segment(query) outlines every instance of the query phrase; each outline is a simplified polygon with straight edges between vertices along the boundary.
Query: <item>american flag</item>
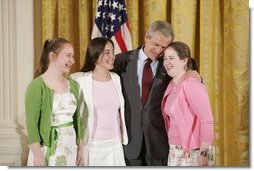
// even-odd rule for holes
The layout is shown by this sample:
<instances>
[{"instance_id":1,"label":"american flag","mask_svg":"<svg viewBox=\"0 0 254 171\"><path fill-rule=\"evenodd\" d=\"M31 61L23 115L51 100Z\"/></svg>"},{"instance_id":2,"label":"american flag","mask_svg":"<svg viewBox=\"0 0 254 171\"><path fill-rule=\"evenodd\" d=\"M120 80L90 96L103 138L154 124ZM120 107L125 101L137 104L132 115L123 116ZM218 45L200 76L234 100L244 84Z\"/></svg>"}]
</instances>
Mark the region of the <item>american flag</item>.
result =
<instances>
[{"instance_id":1,"label":"american flag","mask_svg":"<svg viewBox=\"0 0 254 171\"><path fill-rule=\"evenodd\" d=\"M92 33L92 39L96 37L106 37L111 39L114 43L115 49L115 54L120 53L129 50L131 50L131 39L127 14L125 3L125 0L98 0L96 17L95 20Z\"/></svg>"}]
</instances>

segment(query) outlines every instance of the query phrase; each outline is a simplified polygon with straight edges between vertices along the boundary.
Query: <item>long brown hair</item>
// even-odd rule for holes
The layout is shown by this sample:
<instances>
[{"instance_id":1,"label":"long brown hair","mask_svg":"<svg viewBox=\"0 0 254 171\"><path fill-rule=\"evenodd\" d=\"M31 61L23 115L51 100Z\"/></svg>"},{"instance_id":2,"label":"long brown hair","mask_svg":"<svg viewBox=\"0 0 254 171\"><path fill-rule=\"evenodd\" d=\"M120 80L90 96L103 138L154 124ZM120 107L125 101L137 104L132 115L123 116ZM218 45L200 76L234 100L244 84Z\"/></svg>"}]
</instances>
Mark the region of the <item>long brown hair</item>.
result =
<instances>
[{"instance_id":1,"label":"long brown hair","mask_svg":"<svg viewBox=\"0 0 254 171\"><path fill-rule=\"evenodd\" d=\"M56 53L57 55L62 49L64 44L69 44L71 43L67 40L63 38L56 38L54 39L47 39L44 43L41 54L39 66L37 68L34 74L34 78L38 77L39 76L45 72L48 68L49 64L49 53L52 52Z\"/></svg>"},{"instance_id":2,"label":"long brown hair","mask_svg":"<svg viewBox=\"0 0 254 171\"><path fill-rule=\"evenodd\" d=\"M113 46L114 48L114 44L112 40L108 38L101 37L97 37L97 38L92 39L89 43L86 53L86 56L84 65L81 67L80 71L82 72L93 71L96 65L96 63L99 57L104 50L105 47L108 42L110 42Z\"/></svg>"}]
</instances>

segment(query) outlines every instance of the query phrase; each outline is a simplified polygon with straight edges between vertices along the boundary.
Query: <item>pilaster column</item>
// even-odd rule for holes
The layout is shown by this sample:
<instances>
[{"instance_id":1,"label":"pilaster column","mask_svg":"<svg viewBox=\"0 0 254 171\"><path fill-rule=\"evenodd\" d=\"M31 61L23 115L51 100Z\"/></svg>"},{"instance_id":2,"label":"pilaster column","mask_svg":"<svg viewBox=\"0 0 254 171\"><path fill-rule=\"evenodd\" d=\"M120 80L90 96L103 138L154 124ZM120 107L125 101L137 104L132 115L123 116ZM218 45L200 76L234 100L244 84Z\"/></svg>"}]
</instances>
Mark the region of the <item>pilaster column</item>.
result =
<instances>
[{"instance_id":1,"label":"pilaster column","mask_svg":"<svg viewBox=\"0 0 254 171\"><path fill-rule=\"evenodd\" d=\"M16 166L21 166L21 146L20 137L17 131L17 90L17 74L16 43L17 36L16 35L16 0L1 0L0 3L0 40L0 95L0 139L0 161L1 165Z\"/></svg>"}]
</instances>

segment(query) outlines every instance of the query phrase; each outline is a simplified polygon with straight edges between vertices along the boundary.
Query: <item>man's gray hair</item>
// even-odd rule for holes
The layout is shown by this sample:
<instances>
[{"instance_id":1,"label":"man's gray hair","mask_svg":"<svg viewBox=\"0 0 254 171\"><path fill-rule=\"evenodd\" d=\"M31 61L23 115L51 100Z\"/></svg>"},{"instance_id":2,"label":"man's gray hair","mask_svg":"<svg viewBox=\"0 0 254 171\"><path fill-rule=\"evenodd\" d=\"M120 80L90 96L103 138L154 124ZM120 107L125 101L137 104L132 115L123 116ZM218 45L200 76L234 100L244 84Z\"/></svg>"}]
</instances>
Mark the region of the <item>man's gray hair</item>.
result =
<instances>
[{"instance_id":1,"label":"man's gray hair","mask_svg":"<svg viewBox=\"0 0 254 171\"><path fill-rule=\"evenodd\" d=\"M171 37L173 42L174 37L174 32L172 27L167 21L163 21L159 20L154 22L150 25L150 26L147 32L148 35L152 37L153 37L154 33L158 31L162 33L163 35L167 37Z\"/></svg>"}]
</instances>

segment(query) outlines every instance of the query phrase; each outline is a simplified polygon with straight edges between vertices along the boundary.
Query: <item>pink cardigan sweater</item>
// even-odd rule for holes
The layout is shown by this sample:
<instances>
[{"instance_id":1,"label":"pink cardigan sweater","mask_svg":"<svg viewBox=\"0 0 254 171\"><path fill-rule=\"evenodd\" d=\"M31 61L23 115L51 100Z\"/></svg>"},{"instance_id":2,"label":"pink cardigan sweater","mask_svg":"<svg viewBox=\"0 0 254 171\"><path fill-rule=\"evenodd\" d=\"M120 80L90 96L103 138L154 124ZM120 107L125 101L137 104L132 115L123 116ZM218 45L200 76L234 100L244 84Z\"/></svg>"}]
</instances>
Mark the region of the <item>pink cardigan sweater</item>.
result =
<instances>
[{"instance_id":1,"label":"pink cardigan sweater","mask_svg":"<svg viewBox=\"0 0 254 171\"><path fill-rule=\"evenodd\" d=\"M180 135L182 144L180 144L184 147L184 151L188 151L192 149L200 148L200 142L207 142L213 145L214 141L213 116L210 105L207 91L204 85L198 80L194 78L188 77L184 75L179 81L176 85L173 81L170 82L164 94L161 107L167 133L170 126L170 117L164 111L170 111L174 116L178 125ZM169 99L167 98L170 93L175 93L175 99ZM164 106L168 99L172 106L169 110L169 106Z\"/></svg>"}]
</instances>

